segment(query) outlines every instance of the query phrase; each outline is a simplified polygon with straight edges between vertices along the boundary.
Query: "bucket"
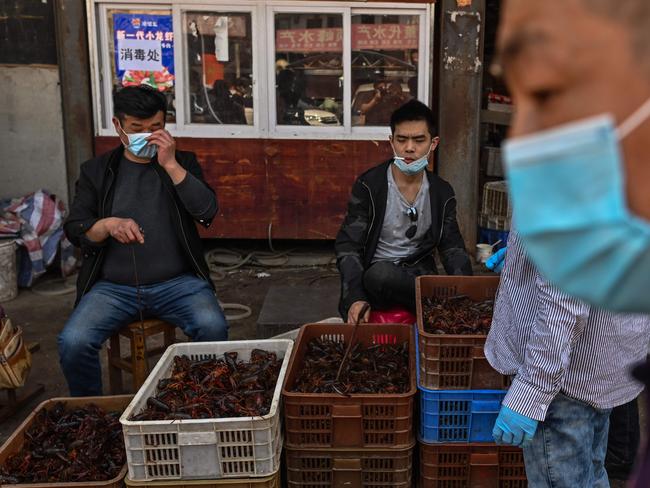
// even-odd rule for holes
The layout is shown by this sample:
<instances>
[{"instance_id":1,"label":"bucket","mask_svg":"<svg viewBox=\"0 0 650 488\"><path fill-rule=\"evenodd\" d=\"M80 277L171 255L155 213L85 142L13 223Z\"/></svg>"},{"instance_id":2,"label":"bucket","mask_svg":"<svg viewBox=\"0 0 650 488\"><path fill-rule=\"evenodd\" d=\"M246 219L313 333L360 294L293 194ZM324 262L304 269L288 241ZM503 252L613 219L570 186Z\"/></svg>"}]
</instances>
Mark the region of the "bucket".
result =
<instances>
[{"instance_id":1,"label":"bucket","mask_svg":"<svg viewBox=\"0 0 650 488\"><path fill-rule=\"evenodd\" d=\"M477 244L476 259L477 263L484 263L492 256L493 252L493 246L489 244Z\"/></svg>"},{"instance_id":2,"label":"bucket","mask_svg":"<svg viewBox=\"0 0 650 488\"><path fill-rule=\"evenodd\" d=\"M14 299L18 294L17 280L16 247L14 239L5 241L0 240L0 302L8 301Z\"/></svg>"}]
</instances>

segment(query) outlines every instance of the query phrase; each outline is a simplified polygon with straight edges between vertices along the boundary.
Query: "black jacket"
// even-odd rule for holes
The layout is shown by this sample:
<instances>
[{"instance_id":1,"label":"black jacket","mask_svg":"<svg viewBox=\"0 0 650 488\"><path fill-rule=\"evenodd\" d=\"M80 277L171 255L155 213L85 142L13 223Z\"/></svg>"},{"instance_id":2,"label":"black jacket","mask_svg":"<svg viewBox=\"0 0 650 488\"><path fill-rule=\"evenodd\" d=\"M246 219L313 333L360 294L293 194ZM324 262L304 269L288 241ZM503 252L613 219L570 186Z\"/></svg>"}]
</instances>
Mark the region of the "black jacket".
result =
<instances>
[{"instance_id":1,"label":"black jacket","mask_svg":"<svg viewBox=\"0 0 650 488\"><path fill-rule=\"evenodd\" d=\"M74 245L82 249L83 259L77 282L76 305L83 295L88 292L97 280L100 272L105 251L106 241L97 244L89 240L85 234L98 220L111 216L116 177L124 150L123 145L82 164L79 178L76 184L76 193L64 226L65 234ZM200 239L193 217L186 211L175 190L172 180L154 157L152 162L170 196L167 201L171 208L171 214L178 216L174 221L174 226L184 251L196 274L213 286L204 256ZM176 159L180 165L210 188L204 180L201 169L193 152L176 151ZM198 222L206 228L210 226L213 216Z\"/></svg>"},{"instance_id":2,"label":"black jacket","mask_svg":"<svg viewBox=\"0 0 650 488\"><path fill-rule=\"evenodd\" d=\"M392 159L367 171L358 178L353 186L346 216L336 239L335 248L338 268L341 276L341 295L338 309L342 317L346 318L349 307L357 300L368 301L363 286L363 273L371 265L381 233L386 207L388 192L387 171ZM423 241L413 254L402 262L407 265L413 265L426 258L434 259L433 252L436 247L446 272L451 275L472 275L472 268L456 218L456 200L451 185L430 171L425 171L429 182L431 210L431 226L426 233Z\"/></svg>"}]
</instances>

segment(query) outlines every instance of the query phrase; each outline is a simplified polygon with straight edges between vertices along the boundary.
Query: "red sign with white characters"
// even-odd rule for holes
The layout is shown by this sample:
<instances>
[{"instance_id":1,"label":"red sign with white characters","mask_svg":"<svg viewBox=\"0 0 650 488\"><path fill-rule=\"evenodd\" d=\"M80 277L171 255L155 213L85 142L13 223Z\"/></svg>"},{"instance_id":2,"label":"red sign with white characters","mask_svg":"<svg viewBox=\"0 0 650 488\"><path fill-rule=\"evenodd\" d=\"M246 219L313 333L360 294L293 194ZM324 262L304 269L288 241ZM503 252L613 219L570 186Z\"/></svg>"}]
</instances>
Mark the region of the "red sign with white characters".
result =
<instances>
[{"instance_id":1,"label":"red sign with white characters","mask_svg":"<svg viewBox=\"0 0 650 488\"><path fill-rule=\"evenodd\" d=\"M276 31L276 52L301 52L305 53L314 52L341 52L343 44L343 28L315 28L313 29L285 29Z\"/></svg>"},{"instance_id":2,"label":"red sign with white characters","mask_svg":"<svg viewBox=\"0 0 650 488\"><path fill-rule=\"evenodd\" d=\"M386 24L371 25L363 24L352 24L352 50L391 50L414 49L418 49L418 25Z\"/></svg>"}]
</instances>

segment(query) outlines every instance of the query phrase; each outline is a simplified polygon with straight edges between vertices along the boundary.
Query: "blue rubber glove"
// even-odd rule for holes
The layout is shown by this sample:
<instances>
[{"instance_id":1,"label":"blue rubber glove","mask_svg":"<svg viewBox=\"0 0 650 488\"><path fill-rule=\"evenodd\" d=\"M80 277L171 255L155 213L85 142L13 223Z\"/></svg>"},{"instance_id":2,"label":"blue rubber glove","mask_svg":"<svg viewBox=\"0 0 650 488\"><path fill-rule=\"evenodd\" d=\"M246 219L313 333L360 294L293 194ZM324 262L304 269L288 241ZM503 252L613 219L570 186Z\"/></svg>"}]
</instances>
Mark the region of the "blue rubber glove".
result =
<instances>
[{"instance_id":1,"label":"blue rubber glove","mask_svg":"<svg viewBox=\"0 0 650 488\"><path fill-rule=\"evenodd\" d=\"M519 447L523 447L531 442L537 429L538 421L525 416L518 413L506 406L502 405L494 427L492 432L495 442L499 444L511 445Z\"/></svg>"},{"instance_id":2,"label":"blue rubber glove","mask_svg":"<svg viewBox=\"0 0 650 488\"><path fill-rule=\"evenodd\" d=\"M501 273L505 260L507 246L502 248L491 256L485 263L486 267L496 273Z\"/></svg>"}]
</instances>

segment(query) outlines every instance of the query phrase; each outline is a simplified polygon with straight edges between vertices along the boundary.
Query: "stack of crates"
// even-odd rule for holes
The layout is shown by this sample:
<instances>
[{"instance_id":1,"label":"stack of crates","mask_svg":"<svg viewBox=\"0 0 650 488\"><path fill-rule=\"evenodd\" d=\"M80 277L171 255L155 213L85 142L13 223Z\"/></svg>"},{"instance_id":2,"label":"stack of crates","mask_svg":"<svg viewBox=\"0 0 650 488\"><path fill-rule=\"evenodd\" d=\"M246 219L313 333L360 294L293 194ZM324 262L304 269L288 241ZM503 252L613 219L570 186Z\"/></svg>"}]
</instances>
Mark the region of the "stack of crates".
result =
<instances>
[{"instance_id":1,"label":"stack of crates","mask_svg":"<svg viewBox=\"0 0 650 488\"><path fill-rule=\"evenodd\" d=\"M504 246L507 241L508 233L510 229L512 216L512 207L509 196L506 181L487 182L483 188L483 195L481 211L479 215L479 243L493 244L500 240Z\"/></svg>"},{"instance_id":2,"label":"stack of crates","mask_svg":"<svg viewBox=\"0 0 650 488\"><path fill-rule=\"evenodd\" d=\"M125 480L126 487L169 488L280 488L280 464L283 443L282 434L281 393L294 341L283 339L193 343L174 344L168 348L124 412L120 419L122 425L127 457L128 475ZM263 416L253 417L143 421L131 419L146 406L148 398L155 395L159 380L171 376L175 356L187 356L193 361L220 358L227 352L236 352L239 360L248 361L256 348L275 353L282 362L269 413Z\"/></svg>"},{"instance_id":3,"label":"stack of crates","mask_svg":"<svg viewBox=\"0 0 650 488\"><path fill-rule=\"evenodd\" d=\"M434 334L424 331L423 299L427 297L448 297L464 295L475 301L494 299L500 278L493 276L474 277L421 276L416 280L417 324L417 371L419 395L420 421L418 432L420 460L420 488L447 488L480 486L484 488L523 488L527 486L522 452L518 448L499 446L493 443L492 430L509 383L508 378L495 371L489 364L484 353L486 335L462 335Z\"/></svg>"},{"instance_id":4,"label":"stack of crates","mask_svg":"<svg viewBox=\"0 0 650 488\"><path fill-rule=\"evenodd\" d=\"M285 429L286 488L332 488L346 486L360 488L412 488L412 469L415 443L413 417L415 398L417 390L415 374L415 344L413 328L407 325L383 324L362 324L358 326L355 342L359 342L365 347L376 345L409 343L409 391L399 394L369 394L303 393L292 391L297 377L303 367L308 344L312 339L322 338L346 344L353 339L353 325L319 323L303 325L297 339L283 390Z\"/></svg>"}]
</instances>

